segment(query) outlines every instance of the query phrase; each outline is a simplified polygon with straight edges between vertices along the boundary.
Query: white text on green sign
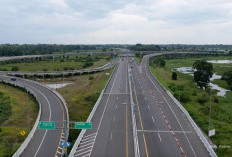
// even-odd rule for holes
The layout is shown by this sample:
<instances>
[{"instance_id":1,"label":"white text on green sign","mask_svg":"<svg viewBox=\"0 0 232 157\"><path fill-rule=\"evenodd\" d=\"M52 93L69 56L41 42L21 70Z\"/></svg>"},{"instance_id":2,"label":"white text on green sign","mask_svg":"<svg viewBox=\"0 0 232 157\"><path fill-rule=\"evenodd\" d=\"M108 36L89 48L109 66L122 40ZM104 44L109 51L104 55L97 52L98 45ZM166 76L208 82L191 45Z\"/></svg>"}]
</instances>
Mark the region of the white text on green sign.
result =
<instances>
[{"instance_id":1,"label":"white text on green sign","mask_svg":"<svg viewBox=\"0 0 232 157\"><path fill-rule=\"evenodd\" d=\"M75 129L92 129L92 123L90 122L75 122Z\"/></svg>"},{"instance_id":2,"label":"white text on green sign","mask_svg":"<svg viewBox=\"0 0 232 157\"><path fill-rule=\"evenodd\" d=\"M40 121L39 124L39 129L53 129L54 131L55 127L55 122L53 121Z\"/></svg>"}]
</instances>

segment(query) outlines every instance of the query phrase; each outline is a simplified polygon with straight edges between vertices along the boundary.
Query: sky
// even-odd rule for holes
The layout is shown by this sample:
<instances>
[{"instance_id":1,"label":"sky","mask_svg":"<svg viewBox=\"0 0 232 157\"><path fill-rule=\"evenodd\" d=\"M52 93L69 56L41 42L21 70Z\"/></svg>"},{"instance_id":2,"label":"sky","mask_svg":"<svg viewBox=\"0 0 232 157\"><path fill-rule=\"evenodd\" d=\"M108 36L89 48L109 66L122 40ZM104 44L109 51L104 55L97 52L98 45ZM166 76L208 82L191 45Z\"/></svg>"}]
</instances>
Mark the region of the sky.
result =
<instances>
[{"instance_id":1,"label":"sky","mask_svg":"<svg viewBox=\"0 0 232 157\"><path fill-rule=\"evenodd\" d=\"M11 44L103 44L134 44L138 43L147 44L232 44L232 0L118 0L114 1L110 0L0 0L0 44L10 43Z\"/></svg>"}]
</instances>

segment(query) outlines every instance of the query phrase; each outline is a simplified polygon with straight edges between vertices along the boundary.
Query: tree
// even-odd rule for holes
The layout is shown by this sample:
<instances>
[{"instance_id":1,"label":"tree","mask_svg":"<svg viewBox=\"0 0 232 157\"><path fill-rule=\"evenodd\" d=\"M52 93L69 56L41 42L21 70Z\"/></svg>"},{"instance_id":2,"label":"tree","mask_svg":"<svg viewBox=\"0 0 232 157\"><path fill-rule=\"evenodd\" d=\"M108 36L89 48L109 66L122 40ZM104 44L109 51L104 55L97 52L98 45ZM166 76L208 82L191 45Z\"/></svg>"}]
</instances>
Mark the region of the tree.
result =
<instances>
[{"instance_id":1,"label":"tree","mask_svg":"<svg viewBox=\"0 0 232 157\"><path fill-rule=\"evenodd\" d=\"M19 67L17 66L12 66L11 71L18 71L19 69Z\"/></svg>"},{"instance_id":2,"label":"tree","mask_svg":"<svg viewBox=\"0 0 232 157\"><path fill-rule=\"evenodd\" d=\"M208 86L209 81L210 83L210 78L212 77L213 73L213 66L212 64L207 62L204 60L198 60L196 61L195 61L193 65L193 69L195 70L194 73L194 80L200 88L207 88Z\"/></svg>"},{"instance_id":3,"label":"tree","mask_svg":"<svg viewBox=\"0 0 232 157\"><path fill-rule=\"evenodd\" d=\"M229 72L225 72L222 77L221 79L226 81L229 86L232 86L232 71L227 71Z\"/></svg>"},{"instance_id":4,"label":"tree","mask_svg":"<svg viewBox=\"0 0 232 157\"><path fill-rule=\"evenodd\" d=\"M232 56L232 49L230 52L229 50L229 55Z\"/></svg>"},{"instance_id":5,"label":"tree","mask_svg":"<svg viewBox=\"0 0 232 157\"><path fill-rule=\"evenodd\" d=\"M155 58L156 59L152 62L157 66L162 67L165 67L166 63L162 58Z\"/></svg>"},{"instance_id":6,"label":"tree","mask_svg":"<svg viewBox=\"0 0 232 157\"><path fill-rule=\"evenodd\" d=\"M172 80L177 80L177 73L176 72L172 72Z\"/></svg>"}]
</instances>

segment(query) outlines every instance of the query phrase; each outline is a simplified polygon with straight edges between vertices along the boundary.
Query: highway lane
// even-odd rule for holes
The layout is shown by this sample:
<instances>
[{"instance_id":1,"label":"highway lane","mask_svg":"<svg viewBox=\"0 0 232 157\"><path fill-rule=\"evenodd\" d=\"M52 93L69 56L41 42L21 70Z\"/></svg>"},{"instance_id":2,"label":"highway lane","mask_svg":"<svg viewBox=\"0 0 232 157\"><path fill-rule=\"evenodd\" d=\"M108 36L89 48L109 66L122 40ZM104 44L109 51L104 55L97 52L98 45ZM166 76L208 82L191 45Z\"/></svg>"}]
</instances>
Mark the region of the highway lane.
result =
<instances>
[{"instance_id":1,"label":"highway lane","mask_svg":"<svg viewBox=\"0 0 232 157\"><path fill-rule=\"evenodd\" d=\"M42 157L47 156L52 157L57 156L61 156L62 150L59 145L60 141L64 140L64 133L63 129L61 129L63 127L63 123L56 123L56 127L60 129L53 130L40 130L37 128L35 132L33 137L21 155L23 157ZM26 89L30 89L34 91L38 98L41 104L41 116L40 120L43 121L56 121L61 122L65 121L67 116L63 105L60 99L52 92L46 88L34 82L27 80L19 78L16 79L18 80L12 82L23 85ZM10 78L2 75L0 75L0 79L11 81Z\"/></svg>"},{"instance_id":2,"label":"highway lane","mask_svg":"<svg viewBox=\"0 0 232 157\"><path fill-rule=\"evenodd\" d=\"M128 62L125 57L119 64L116 68L108 85L97 109L92 119L93 129L87 130L78 147L76 151L75 156L80 157L88 156L99 157L109 156L113 157L124 156L129 157L134 156L133 137L131 127L132 129L131 118L131 110L128 89L128 79L127 68Z\"/></svg>"},{"instance_id":3,"label":"highway lane","mask_svg":"<svg viewBox=\"0 0 232 157\"><path fill-rule=\"evenodd\" d=\"M148 64L148 55L143 60L141 66L138 66L136 62L132 62L130 66L132 66L132 77L133 95L134 101L137 105L136 109L136 113L137 129L139 142L140 156L146 156L144 157L153 156L194 156L192 157L201 156L209 156L208 152L183 113L166 93L152 76L149 71Z\"/></svg>"}]
</instances>

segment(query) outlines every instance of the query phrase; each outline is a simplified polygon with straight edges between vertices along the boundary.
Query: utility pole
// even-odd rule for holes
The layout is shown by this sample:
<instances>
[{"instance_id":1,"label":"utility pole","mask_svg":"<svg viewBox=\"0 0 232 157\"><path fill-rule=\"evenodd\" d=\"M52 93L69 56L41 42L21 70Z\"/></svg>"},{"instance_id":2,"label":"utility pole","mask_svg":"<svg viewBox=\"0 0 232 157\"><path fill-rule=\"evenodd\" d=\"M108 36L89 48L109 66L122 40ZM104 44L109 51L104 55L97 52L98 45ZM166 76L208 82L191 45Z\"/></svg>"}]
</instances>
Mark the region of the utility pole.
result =
<instances>
[{"instance_id":1,"label":"utility pole","mask_svg":"<svg viewBox=\"0 0 232 157\"><path fill-rule=\"evenodd\" d=\"M27 105L28 119L28 134L30 131L30 118L29 111L30 113L29 107L28 94L28 89L27 92Z\"/></svg>"},{"instance_id":2,"label":"utility pole","mask_svg":"<svg viewBox=\"0 0 232 157\"><path fill-rule=\"evenodd\" d=\"M212 97L212 88L211 86L210 95L210 100L209 113L209 119L208 130L208 134L210 130L210 125L211 121L210 117L211 119L211 103L212 99L211 101Z\"/></svg>"},{"instance_id":3,"label":"utility pole","mask_svg":"<svg viewBox=\"0 0 232 157\"><path fill-rule=\"evenodd\" d=\"M181 73L182 71L180 69L179 74L180 72L179 77L179 103L180 101L180 94L181 82Z\"/></svg>"}]
</instances>

